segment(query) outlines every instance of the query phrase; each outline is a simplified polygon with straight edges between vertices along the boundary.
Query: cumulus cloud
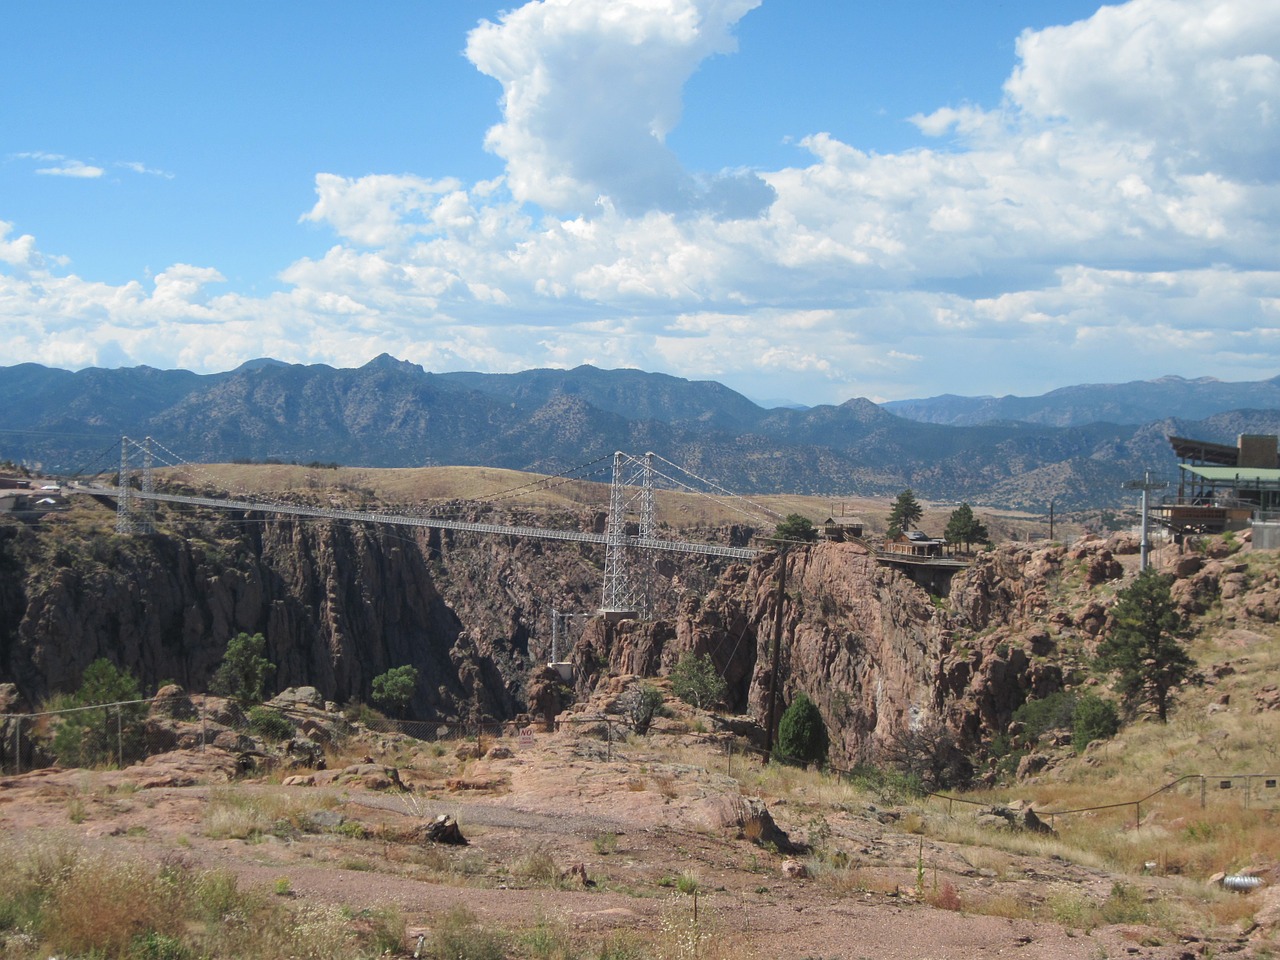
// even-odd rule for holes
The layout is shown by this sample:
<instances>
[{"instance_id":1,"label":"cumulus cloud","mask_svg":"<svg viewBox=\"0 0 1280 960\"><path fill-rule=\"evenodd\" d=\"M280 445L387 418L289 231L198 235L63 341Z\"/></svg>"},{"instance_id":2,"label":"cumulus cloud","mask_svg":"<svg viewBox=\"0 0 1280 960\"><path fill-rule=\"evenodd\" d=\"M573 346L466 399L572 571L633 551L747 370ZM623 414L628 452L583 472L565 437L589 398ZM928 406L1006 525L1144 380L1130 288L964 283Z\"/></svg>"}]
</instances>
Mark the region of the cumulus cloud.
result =
<instances>
[{"instance_id":1,"label":"cumulus cloud","mask_svg":"<svg viewBox=\"0 0 1280 960\"><path fill-rule=\"evenodd\" d=\"M298 259L280 274L286 290L260 299L222 290L217 270L178 264L148 282L111 286L56 273L30 236L0 230L0 315L24 318L9 355L48 362L102 362L102 349L154 364L225 370L251 355L350 364L386 351L435 369L509 370L590 362L717 378L749 393L813 401L955 392L1037 392L1063 383L1176 373L1245 378L1275 375L1280 349L1280 186L1269 158L1280 154L1271 104L1280 104L1280 13L1249 0L1132 0L1075 24L1022 34L1000 104L947 104L911 119L927 135L953 137L946 147L877 155L817 130L800 140L795 165L772 171L687 172L663 142L680 117L680 87L704 58L733 50L732 28L759 0L549 0L528 4L471 33L466 55L503 85L503 115L486 142L507 163L504 177L481 184L415 175L315 176L316 202L302 219L337 236L324 255Z\"/></svg>"},{"instance_id":2,"label":"cumulus cloud","mask_svg":"<svg viewBox=\"0 0 1280 960\"><path fill-rule=\"evenodd\" d=\"M753 217L772 200L770 189L750 171L733 171L699 178L686 173L664 139L680 120L682 87L705 57L737 49L730 29L762 0L549 0L526 5L503 15L498 23L484 22L469 34L466 53L475 67L502 83L503 121L489 130L485 145L506 161L508 183L516 198L556 212L588 213L602 195L622 212L709 210L722 217Z\"/></svg>"},{"instance_id":3,"label":"cumulus cloud","mask_svg":"<svg viewBox=\"0 0 1280 960\"><path fill-rule=\"evenodd\" d=\"M1133 0L1126 4L1101 8L1093 17L1077 23L1022 34L1016 47L1021 62L1004 87L1015 105L1036 118L1061 119L1111 138L1146 141L1179 170L1274 180L1280 177L1280 96L1280 19L1273 4L1222 0Z\"/></svg>"}]
</instances>

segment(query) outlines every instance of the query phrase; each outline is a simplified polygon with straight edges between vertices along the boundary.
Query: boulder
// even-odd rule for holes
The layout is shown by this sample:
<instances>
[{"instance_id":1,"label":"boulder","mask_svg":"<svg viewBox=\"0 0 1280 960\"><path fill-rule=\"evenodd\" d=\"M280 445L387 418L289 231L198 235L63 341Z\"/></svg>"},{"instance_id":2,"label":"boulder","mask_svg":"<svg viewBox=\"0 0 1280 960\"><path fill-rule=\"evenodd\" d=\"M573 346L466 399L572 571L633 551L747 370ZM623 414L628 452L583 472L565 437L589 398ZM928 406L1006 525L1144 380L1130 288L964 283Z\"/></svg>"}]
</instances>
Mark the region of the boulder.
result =
<instances>
[{"instance_id":1,"label":"boulder","mask_svg":"<svg viewBox=\"0 0 1280 960\"><path fill-rule=\"evenodd\" d=\"M194 703L180 685L168 684L158 690L150 705L149 712L150 717L189 721L198 719L198 713Z\"/></svg>"},{"instance_id":2,"label":"boulder","mask_svg":"<svg viewBox=\"0 0 1280 960\"><path fill-rule=\"evenodd\" d=\"M786 859L781 866L781 872L785 878L795 880L809 878L809 872L806 866L800 861L793 859Z\"/></svg>"},{"instance_id":3,"label":"boulder","mask_svg":"<svg viewBox=\"0 0 1280 960\"><path fill-rule=\"evenodd\" d=\"M463 836L455 819L447 815L439 815L430 821L413 827L405 839L424 844L429 843L435 843L451 845L468 845L469 841Z\"/></svg>"},{"instance_id":4,"label":"boulder","mask_svg":"<svg viewBox=\"0 0 1280 960\"><path fill-rule=\"evenodd\" d=\"M307 686L290 687L273 697L266 705L276 709L289 709L299 707L309 707L323 711L325 704L324 698L315 687Z\"/></svg>"}]
</instances>

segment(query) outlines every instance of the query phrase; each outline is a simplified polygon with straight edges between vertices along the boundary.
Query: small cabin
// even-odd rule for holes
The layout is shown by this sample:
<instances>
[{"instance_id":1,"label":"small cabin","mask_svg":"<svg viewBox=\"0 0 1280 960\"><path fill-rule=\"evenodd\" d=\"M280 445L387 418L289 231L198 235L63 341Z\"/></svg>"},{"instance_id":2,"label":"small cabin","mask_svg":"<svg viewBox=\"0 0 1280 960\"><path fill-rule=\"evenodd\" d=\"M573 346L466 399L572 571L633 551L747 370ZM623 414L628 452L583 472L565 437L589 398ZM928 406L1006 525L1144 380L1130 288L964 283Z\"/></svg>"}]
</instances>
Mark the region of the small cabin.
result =
<instances>
[{"instance_id":1,"label":"small cabin","mask_svg":"<svg viewBox=\"0 0 1280 960\"><path fill-rule=\"evenodd\" d=\"M864 534L864 523L860 518L840 516L841 517L829 517L822 523L822 534L825 539L832 542L843 542L862 538Z\"/></svg>"},{"instance_id":2,"label":"small cabin","mask_svg":"<svg viewBox=\"0 0 1280 960\"><path fill-rule=\"evenodd\" d=\"M899 534L896 538L885 541L884 552L922 558L941 557L944 552L945 540L931 538L920 530L909 530Z\"/></svg>"}]
</instances>

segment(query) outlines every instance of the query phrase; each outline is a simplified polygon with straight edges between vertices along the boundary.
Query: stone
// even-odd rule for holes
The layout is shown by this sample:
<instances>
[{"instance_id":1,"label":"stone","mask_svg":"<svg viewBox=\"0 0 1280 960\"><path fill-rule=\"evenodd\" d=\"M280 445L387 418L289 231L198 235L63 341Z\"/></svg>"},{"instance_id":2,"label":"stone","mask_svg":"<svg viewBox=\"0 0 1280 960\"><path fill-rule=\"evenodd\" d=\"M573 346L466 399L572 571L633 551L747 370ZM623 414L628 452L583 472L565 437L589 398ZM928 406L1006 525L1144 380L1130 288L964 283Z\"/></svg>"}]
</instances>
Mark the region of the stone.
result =
<instances>
[{"instance_id":1,"label":"stone","mask_svg":"<svg viewBox=\"0 0 1280 960\"><path fill-rule=\"evenodd\" d=\"M295 707L311 707L323 711L324 699L316 688L311 686L300 686L287 688L267 702L267 706L277 709L287 709Z\"/></svg>"},{"instance_id":2,"label":"stone","mask_svg":"<svg viewBox=\"0 0 1280 960\"><path fill-rule=\"evenodd\" d=\"M469 841L464 837L455 819L451 816L442 814L430 821L412 828L410 835L413 840L420 843L434 843L450 845L468 845Z\"/></svg>"},{"instance_id":3,"label":"stone","mask_svg":"<svg viewBox=\"0 0 1280 960\"><path fill-rule=\"evenodd\" d=\"M809 872L806 866L800 861L793 859L787 859L782 862L781 869L782 874L785 878L793 880L805 879L809 877Z\"/></svg>"}]
</instances>

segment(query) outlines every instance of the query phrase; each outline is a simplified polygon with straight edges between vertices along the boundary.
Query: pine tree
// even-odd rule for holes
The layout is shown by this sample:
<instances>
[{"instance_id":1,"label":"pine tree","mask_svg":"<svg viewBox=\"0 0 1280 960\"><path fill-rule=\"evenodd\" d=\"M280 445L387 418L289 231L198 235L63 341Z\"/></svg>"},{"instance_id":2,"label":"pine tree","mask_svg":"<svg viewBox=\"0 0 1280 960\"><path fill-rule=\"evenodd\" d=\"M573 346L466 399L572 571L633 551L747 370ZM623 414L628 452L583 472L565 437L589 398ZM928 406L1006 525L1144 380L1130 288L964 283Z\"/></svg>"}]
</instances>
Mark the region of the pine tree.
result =
<instances>
[{"instance_id":1,"label":"pine tree","mask_svg":"<svg viewBox=\"0 0 1280 960\"><path fill-rule=\"evenodd\" d=\"M920 520L923 514L923 509L916 499L911 488L906 488L897 496L889 517L889 525L888 536L891 540L909 529Z\"/></svg>"},{"instance_id":2,"label":"pine tree","mask_svg":"<svg viewBox=\"0 0 1280 960\"><path fill-rule=\"evenodd\" d=\"M801 691L783 714L779 725L778 752L781 756L807 763L826 763L829 744L828 735L818 707Z\"/></svg>"},{"instance_id":3,"label":"pine tree","mask_svg":"<svg viewBox=\"0 0 1280 960\"><path fill-rule=\"evenodd\" d=\"M801 515L792 513L778 524L773 538L790 541L811 542L816 541L818 533L811 521Z\"/></svg>"},{"instance_id":4,"label":"pine tree","mask_svg":"<svg viewBox=\"0 0 1280 960\"><path fill-rule=\"evenodd\" d=\"M1183 644L1189 634L1186 619L1174 602L1171 590L1173 578L1149 568L1139 574L1133 582L1117 594L1117 599L1110 611L1113 625L1109 635L1098 647L1098 664L1117 673L1116 688L1130 707L1146 703L1154 708L1160 721L1164 723L1177 686L1194 675L1194 663Z\"/></svg>"},{"instance_id":5,"label":"pine tree","mask_svg":"<svg viewBox=\"0 0 1280 960\"><path fill-rule=\"evenodd\" d=\"M987 527L977 519L969 505L965 501L951 514L943 536L947 542L954 545L963 543L967 549L974 543L987 543L990 539Z\"/></svg>"}]
</instances>

